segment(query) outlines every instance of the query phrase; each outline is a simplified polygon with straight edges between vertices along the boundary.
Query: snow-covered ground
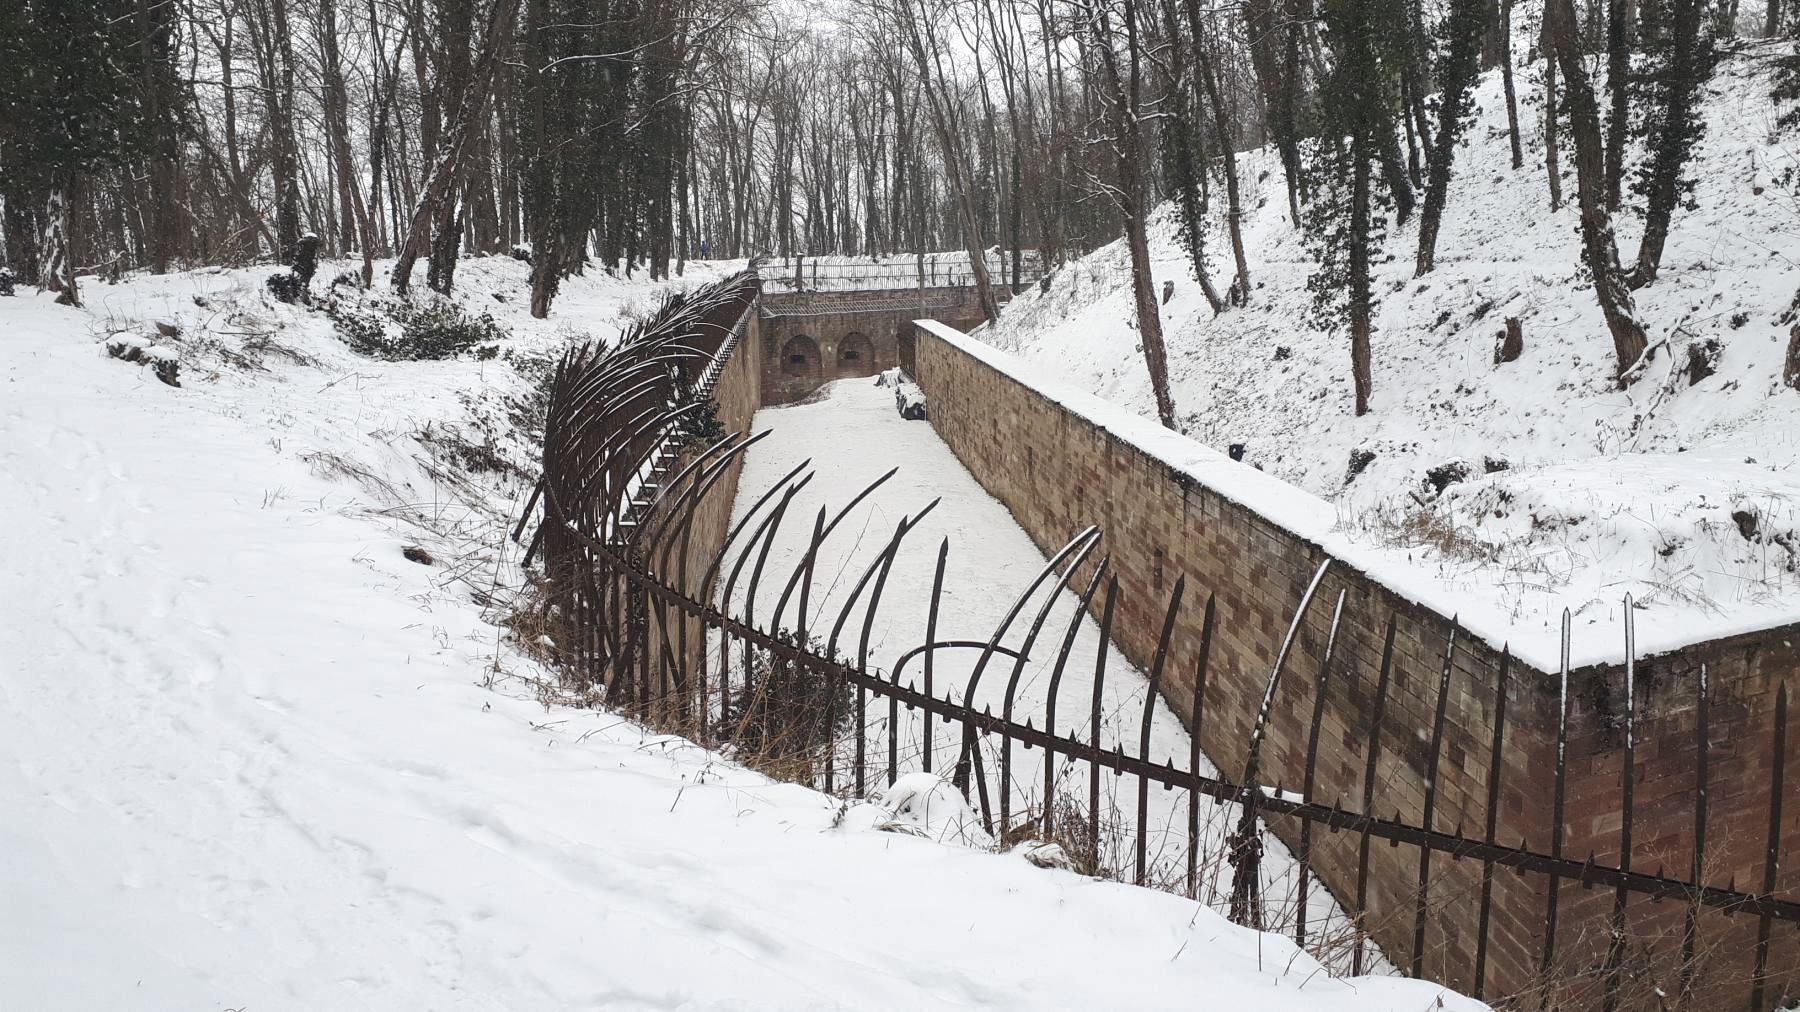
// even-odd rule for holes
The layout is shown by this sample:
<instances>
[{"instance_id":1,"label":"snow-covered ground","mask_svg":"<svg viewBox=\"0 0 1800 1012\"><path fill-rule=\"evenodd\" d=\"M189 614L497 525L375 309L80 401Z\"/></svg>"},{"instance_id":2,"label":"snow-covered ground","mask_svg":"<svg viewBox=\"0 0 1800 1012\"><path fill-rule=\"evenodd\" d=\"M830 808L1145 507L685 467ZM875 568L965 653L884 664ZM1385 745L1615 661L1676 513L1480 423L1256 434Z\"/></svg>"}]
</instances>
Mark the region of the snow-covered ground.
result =
<instances>
[{"instance_id":1,"label":"snow-covered ground","mask_svg":"<svg viewBox=\"0 0 1800 1012\"><path fill-rule=\"evenodd\" d=\"M1382 1010L1478 1007L1423 981L1332 979L1280 937L1250 933L1183 899L870 828L886 813L766 779L604 712L548 704L540 673L509 648L485 604L516 582L516 553L500 535L522 489L530 448L506 423L532 391L532 370L574 333L604 334L654 296L653 288L589 278L568 283L550 322L530 323L522 312L524 265L500 260L465 263L460 297L514 328L488 358L386 363L348 352L318 313L267 303L256 271L207 272L88 286L89 310L64 309L33 293L0 303L0 798L0 1008L197 1008L1162 1007ZM179 389L102 349L121 330L170 351L182 364ZM180 338L150 337L158 319L181 328Z\"/></svg>"},{"instance_id":2,"label":"snow-covered ground","mask_svg":"<svg viewBox=\"0 0 1800 1012\"><path fill-rule=\"evenodd\" d=\"M1720 64L1703 109L1708 132L1696 155L1694 206L1678 210L1658 281L1635 294L1640 315L1660 349L1639 382L1619 391L1609 337L1581 267L1572 168L1565 148L1562 210L1550 212L1543 165L1540 60L1518 72L1525 167L1512 170L1499 73L1482 78L1445 216L1435 272L1413 279L1417 219L1390 230L1376 274L1380 300L1373 343L1373 412L1353 417L1347 335L1322 332L1309 322L1311 261L1290 219L1279 160L1266 150L1241 154L1251 304L1215 317L1206 306L1165 206L1151 237L1157 290L1172 280L1175 294L1162 308L1173 390L1184 432L1219 451L1243 443L1246 461L1331 504L1343 535L1436 577L1445 611L1465 602L1510 619L1514 641L1554 639L1563 607L1574 611L1578 657L1621 653L1620 602L1630 592L1644 608L1645 649L1663 649L1739 629L1800 621L1800 394L1778 383L1792 303L1800 286L1800 135L1776 133L1764 45L1752 45ZM1155 409L1133 323L1127 251L1118 242L1057 272L1046 294L1031 288L976 336L1096 395L1153 418ZM1222 188L1215 188L1206 239L1212 276L1222 290L1232 277ZM1523 321L1524 354L1514 363L1494 365L1495 339L1509 316ZM1719 344L1715 373L1689 385L1687 362L1709 340ZM1426 472L1460 461L1468 478L1440 496ZM1633 260L1642 222L1627 213L1618 222L1622 257ZM1535 31L1537 3L1518 5L1521 38Z\"/></svg>"}]
</instances>

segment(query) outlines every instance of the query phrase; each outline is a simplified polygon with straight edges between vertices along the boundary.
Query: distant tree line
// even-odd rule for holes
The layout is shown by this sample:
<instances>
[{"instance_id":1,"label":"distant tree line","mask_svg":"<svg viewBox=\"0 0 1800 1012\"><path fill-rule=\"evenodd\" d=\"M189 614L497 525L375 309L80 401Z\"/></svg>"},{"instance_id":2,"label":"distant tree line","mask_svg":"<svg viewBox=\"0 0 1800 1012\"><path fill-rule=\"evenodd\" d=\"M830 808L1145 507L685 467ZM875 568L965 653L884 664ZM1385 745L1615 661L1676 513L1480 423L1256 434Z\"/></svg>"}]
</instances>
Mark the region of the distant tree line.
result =
<instances>
[{"instance_id":1,"label":"distant tree line","mask_svg":"<svg viewBox=\"0 0 1800 1012\"><path fill-rule=\"evenodd\" d=\"M1700 100L1721 46L1759 45L1790 68L1773 102L1800 92L1800 0L1397 0L876 0L815 6L748 0L0 0L0 257L22 279L79 300L79 277L210 263L292 262L309 234L327 256L361 258L361 283L410 287L419 260L430 288L449 292L459 256L510 252L532 260L532 311L548 314L560 280L588 268L669 277L694 256L913 255L929 249L1001 250L1014 282L1025 249L1053 265L1122 236L1132 264L1135 318L1165 424L1174 424L1147 241L1154 208L1167 199L1195 281L1214 312L1226 313L1256 298L1243 227L1250 189L1232 154L1266 144L1282 167L1282 200L1319 260L1313 284L1319 321L1347 336L1358 413L1371 402L1370 338L1379 301L1370 266L1386 255L1387 226L1417 219L1416 273L1435 269L1442 218L1461 179L1457 163L1477 75L1500 70L1514 171L1543 173L1546 208L1563 204L1563 160L1572 162L1584 261L1626 382L1654 349L1634 311L1633 291L1655 282L1670 225L1690 196ZM1639 249L1620 253L1612 221L1627 209L1646 221ZM974 257L981 302L993 314L998 280ZM1521 135L1540 134L1543 162L1527 167ZM1542 118L1520 115L1529 88Z\"/></svg>"}]
</instances>

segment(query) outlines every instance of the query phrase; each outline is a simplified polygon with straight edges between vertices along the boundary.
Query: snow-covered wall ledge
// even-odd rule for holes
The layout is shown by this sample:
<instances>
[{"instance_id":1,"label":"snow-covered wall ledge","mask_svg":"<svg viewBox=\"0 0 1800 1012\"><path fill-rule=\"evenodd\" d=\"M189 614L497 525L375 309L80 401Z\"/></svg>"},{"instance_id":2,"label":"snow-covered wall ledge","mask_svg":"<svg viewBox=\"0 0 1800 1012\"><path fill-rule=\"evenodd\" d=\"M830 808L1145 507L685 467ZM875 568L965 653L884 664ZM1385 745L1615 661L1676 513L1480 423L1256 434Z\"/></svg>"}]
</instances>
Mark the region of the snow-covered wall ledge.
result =
<instances>
[{"instance_id":1,"label":"snow-covered wall ledge","mask_svg":"<svg viewBox=\"0 0 1800 1012\"><path fill-rule=\"evenodd\" d=\"M1262 753L1262 780L1291 786L1303 783L1311 723L1319 720L1316 798L1361 810L1364 775L1375 777L1374 810L1420 819L1429 783L1439 826L1481 827L1493 811L1496 838L1549 850L1559 714L1565 709L1557 623L1523 623L1478 588L1461 586L1402 554L1354 542L1340 531L1332 505L1071 386L947 326L919 320L910 350L914 377L928 398L930 423L985 488L1006 504L1039 546L1054 549L1088 523L1106 529L1101 549L1120 585L1113 639L1127 656L1148 667L1177 576L1187 576L1187 594L1163 674L1162 693L1191 726L1205 601L1213 594L1216 613L1199 740L1221 769L1240 769L1275 653L1316 569L1332 560L1285 669ZM1654 785L1655 806L1640 791L1633 868L1686 868L1692 849L1694 774L1702 747L1712 762L1707 858L1718 880L1759 881L1768 829L1768 751L1776 691L1785 679L1800 689L1800 628L1672 629L1641 622L1635 678L1636 781ZM1617 617L1577 627L1567 699L1566 851L1617 861L1626 683L1622 630ZM1489 951L1489 986L1528 986L1541 953L1546 882L1507 875L1494 880L1498 951ZM1408 953L1416 852L1375 847L1370 856L1371 923L1407 926L1403 936L1377 938L1393 953ZM1445 904L1436 937L1459 939L1427 955L1427 976L1462 988L1474 962L1468 904ZM1313 840L1316 868L1339 895L1355 888L1355 833ZM1607 906L1566 914L1574 935L1605 938ZM1700 739L1695 712L1703 664L1711 699L1710 743ZM1332 610L1341 593L1345 606L1329 674L1320 671ZM1470 877L1445 894L1471 895L1480 889L1478 863L1459 862L1444 873ZM1790 862L1777 892L1800 896L1800 862ZM1440 700L1444 706L1442 746L1434 763L1429 746ZM1800 849L1800 820L1788 820L1782 846ZM1789 783L1800 782L1800 750L1790 750ZM1800 986L1800 951L1785 960ZM1378 681L1385 657L1392 662L1385 694Z\"/></svg>"},{"instance_id":2,"label":"snow-covered wall ledge","mask_svg":"<svg viewBox=\"0 0 1800 1012\"><path fill-rule=\"evenodd\" d=\"M1553 591L1535 595L1522 607L1517 587L1483 586L1507 581L1505 571L1452 569L1420 552L1378 544L1346 528L1336 506L1308 492L1078 388L1010 354L934 320L915 321L924 332L1012 380L1125 445L1167 466L1172 481L1188 482L1250 510L1287 534L1309 543L1402 599L1457 618L1460 628L1539 671L1554 672L1560 667L1562 600ZM1748 601L1728 611L1696 608L1678 618L1636 623L1636 656L1642 658L1725 639L1800 636L1800 618L1787 609L1760 607ZM1626 659L1622 595L1620 606L1602 615L1577 615L1570 647L1571 668L1622 663Z\"/></svg>"}]
</instances>

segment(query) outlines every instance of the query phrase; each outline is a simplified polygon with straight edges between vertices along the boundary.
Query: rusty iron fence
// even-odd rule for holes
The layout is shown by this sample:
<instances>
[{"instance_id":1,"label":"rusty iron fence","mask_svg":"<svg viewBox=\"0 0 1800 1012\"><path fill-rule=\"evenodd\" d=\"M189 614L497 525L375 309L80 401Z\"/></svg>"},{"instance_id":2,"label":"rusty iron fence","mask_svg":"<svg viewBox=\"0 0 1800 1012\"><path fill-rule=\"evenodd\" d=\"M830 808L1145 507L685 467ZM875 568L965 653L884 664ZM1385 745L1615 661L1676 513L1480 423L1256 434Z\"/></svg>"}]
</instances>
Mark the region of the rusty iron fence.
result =
<instances>
[{"instance_id":1,"label":"rusty iron fence","mask_svg":"<svg viewBox=\"0 0 1800 1012\"><path fill-rule=\"evenodd\" d=\"M562 676L622 711L743 756L763 768L837 794L861 798L915 771L945 774L995 839L1077 840L1089 848L1081 868L1217 902L1236 923L1268 927L1262 859L1271 819L1285 826L1297 877L1290 883L1285 929L1306 948L1321 924L1307 905L1341 907L1356 938L1336 969L1361 974L1384 957L1367 942L1372 845L1416 849L1410 931L1389 931L1392 969L1422 974L1439 857L1481 867L1473 993L1487 998L1490 924L1497 873L1543 877L1543 968L1553 973L1560 945L1558 909L1566 886L1614 890L1610 936L1598 973L1602 1007L1619 1007L1629 908L1634 900L1684 904L1682 990L1690 988L1700 913L1713 910L1756 920L1750 1008L1762 1012L1778 997L1768 986L1773 932L1800 930L1800 903L1777 896L1789 693L1779 689L1770 754L1770 815L1765 874L1751 890L1704 881L1708 687L1700 677L1700 767L1693 866L1687 876L1631 870L1635 704L1628 661L1618 865L1563 852L1569 700L1565 688L1557 743L1552 846L1545 852L1496 840L1509 659L1503 654L1497 688L1485 828L1473 835L1434 823L1434 777L1428 776L1422 819L1381 816L1376 805L1376 769L1394 653L1395 621L1387 619L1360 804L1314 797L1323 702L1312 710L1302 785L1266 784L1259 768L1263 742L1296 636L1330 563L1322 565L1296 610L1272 667L1240 776L1217 773L1199 750L1216 619L1214 599L1175 581L1147 679L1137 734L1103 734L1101 690L1120 593L1096 527L1081 532L1046 563L985 640L938 639L948 541L939 544L923 640L884 663L870 656L871 633L895 561L935 502L901 518L828 625L809 620L821 550L854 507L895 474L890 470L839 508L812 516L806 551L786 572L769 565L776 533L795 521L794 497L812 478L803 463L734 514L718 507L748 449L764 436L735 432L696 442L691 431L753 312L759 286L754 270L673 301L611 348L583 345L566 354L553 380L540 483L518 531L538 519L530 551L539 556ZM1169 677L1170 634L1183 607L1204 614L1192 685L1189 755L1158 758L1151 753L1152 711ZM1351 835L1359 853L1353 887L1333 896L1310 866L1319 833ZM1448 686L1459 633L1453 623L1444 651L1426 769L1440 769ZM1015 707L1021 668L1034 655L1054 663L1042 713ZM1066 672L1091 665L1094 683L1085 713L1057 713L1058 687ZM955 650L978 656L966 685L943 685L938 654ZM1174 857L1149 821L1150 798L1174 797ZM1118 827L1102 825L1102 777L1133 797ZM1316 678L1338 677L1332 658L1345 603L1338 594ZM1098 616L1097 657L1075 658L1076 628ZM1046 629L1051 598L1079 595L1066 629ZM1229 869L1230 889L1212 896L1201 880L1222 861ZM982 679L1007 680L998 705L976 705ZM1126 857L1102 869L1101 837L1111 831ZM1233 813L1223 834L1204 831L1208 808ZM718 538L696 533L709 508Z\"/></svg>"}]
</instances>

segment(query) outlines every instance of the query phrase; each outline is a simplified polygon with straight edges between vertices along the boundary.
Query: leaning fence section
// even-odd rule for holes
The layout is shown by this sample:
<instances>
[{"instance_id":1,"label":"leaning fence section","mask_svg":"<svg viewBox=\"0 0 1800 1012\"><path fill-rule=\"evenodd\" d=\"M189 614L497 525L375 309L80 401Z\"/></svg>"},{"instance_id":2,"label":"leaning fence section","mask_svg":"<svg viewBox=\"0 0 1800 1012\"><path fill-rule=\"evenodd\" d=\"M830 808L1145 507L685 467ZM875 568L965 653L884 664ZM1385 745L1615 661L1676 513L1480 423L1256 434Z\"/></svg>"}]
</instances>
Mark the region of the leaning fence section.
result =
<instances>
[{"instance_id":1,"label":"leaning fence section","mask_svg":"<svg viewBox=\"0 0 1800 1012\"><path fill-rule=\"evenodd\" d=\"M1722 760L1706 669L1697 672L1696 790L1680 794L1695 827L1688 861L1647 867L1641 854L1669 848L1635 834L1644 805L1670 806L1668 785L1641 786L1641 757L1664 744L1647 736L1629 661L1615 767L1571 764L1569 715L1585 705L1580 678L1564 668L1548 695L1504 655L1486 688L1460 678L1470 648L1453 624L1428 672L1396 665L1396 618L1383 618L1379 665L1346 662L1351 599L1321 564L1280 628L1272 665L1247 675L1222 646L1233 621L1212 594L1180 577L1155 600L1127 599L1099 528L1085 528L1050 558L987 637L960 640L941 635L947 543L911 543L932 503L902 517L826 612L815 598L821 551L873 485L839 508L803 517L793 503L812 476L803 463L734 513L727 502L739 462L761 436L698 426L735 351L757 289L752 273L673 302L615 347L572 350L554 378L540 492L520 527L532 521L557 659L570 685L653 723L723 748L770 773L849 797L866 797L918 772L939 775L966 801L983 838L1005 846L1033 840L1076 870L1183 893L1251 926L1284 932L1343 974L1393 968L1524 1007L1775 1007L1796 984L1800 907L1782 880L1789 698L1784 684L1756 724L1768 737L1730 742L1731 762L1754 754L1768 797L1767 846L1755 879L1718 881L1707 850L1712 764ZM891 656L872 656L870 642L896 558L913 551L937 554L920 641ZM1102 691L1115 624L1127 609L1153 609L1161 632L1144 672L1141 713L1102 718ZM1543 807L1549 844L1499 838L1497 814L1515 797ZM1489 693L1489 736L1475 746L1446 721L1452 693ZM1154 753L1151 712L1162 698L1188 717L1187 755ZM1366 736L1366 769L1322 771L1320 742L1332 734ZM1396 802L1383 744L1402 743L1425 794ZM1606 812L1568 810L1571 783L1612 776L1618 788ZM1512 707L1551 698L1555 741L1517 735ZM1198 744L1214 721L1242 729L1231 769L1216 769ZM1540 746L1541 783L1507 784L1504 751ZM1251 677L1262 687L1253 713L1224 713L1223 680ZM1028 707L1016 691L1027 657L1050 666L1049 691ZM770 564L777 533L799 527L807 547L796 563ZM1394 726L1399 697L1426 700L1433 719L1424 727ZM1479 787L1439 794L1465 766L1486 770ZM1075 649L1082 621L1099 623L1093 656ZM1078 602L1062 626L1047 620L1059 594ZM952 650L976 658L949 679L943 658Z\"/></svg>"}]
</instances>

